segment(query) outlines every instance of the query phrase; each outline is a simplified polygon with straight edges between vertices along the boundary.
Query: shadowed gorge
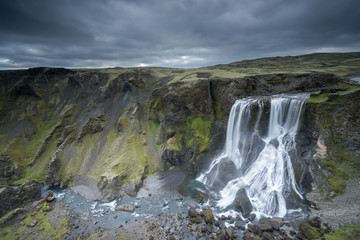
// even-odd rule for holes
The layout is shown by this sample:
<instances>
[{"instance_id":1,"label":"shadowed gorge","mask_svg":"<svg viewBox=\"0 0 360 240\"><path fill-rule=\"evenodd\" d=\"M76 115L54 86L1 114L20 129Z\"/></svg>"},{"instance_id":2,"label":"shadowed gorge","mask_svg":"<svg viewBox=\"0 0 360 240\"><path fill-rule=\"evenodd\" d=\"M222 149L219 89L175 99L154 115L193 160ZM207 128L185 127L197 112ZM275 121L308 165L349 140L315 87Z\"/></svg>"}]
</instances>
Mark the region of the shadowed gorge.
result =
<instances>
[{"instance_id":1,"label":"shadowed gorge","mask_svg":"<svg viewBox=\"0 0 360 240\"><path fill-rule=\"evenodd\" d=\"M315 54L292 57L257 59L197 69L143 68L74 69L52 68L39 68L0 71L0 184L2 197L19 203L18 192L37 187L33 180L42 185L44 201L36 203L29 211L22 206L6 206L1 213L2 220L0 237L12 236L11 223L19 216L24 216L24 225L31 224L33 212L44 234L38 239L46 239L57 231L55 222L62 220L59 235L71 238L81 235L95 238L99 230L103 235L98 238L126 236L132 238L130 233L149 218L159 228L171 222L174 235L184 239L207 236L230 228L244 238L248 230L255 237L258 231L251 231L252 225L260 228L275 217L299 227L300 222L316 216L318 206L327 201L335 201L346 193L348 187L357 192L355 182L360 176L360 124L359 120L360 88L359 83L348 79L360 74L359 53ZM359 224L358 212L345 223ZM29 196L29 203L39 200L40 196ZM198 225L200 229L192 231L186 224ZM53 191L54 199L47 195L44 189ZM31 232L27 226L22 226L22 232ZM52 211L56 211L58 219L51 217ZM150 229L141 237L149 238ZM234 238L233 233L223 233L230 238ZM169 235L160 235L158 239L166 239ZM320 237L325 234L316 228ZM304 234L306 226L300 225ZM71 218L72 213L79 214Z\"/></svg>"}]
</instances>

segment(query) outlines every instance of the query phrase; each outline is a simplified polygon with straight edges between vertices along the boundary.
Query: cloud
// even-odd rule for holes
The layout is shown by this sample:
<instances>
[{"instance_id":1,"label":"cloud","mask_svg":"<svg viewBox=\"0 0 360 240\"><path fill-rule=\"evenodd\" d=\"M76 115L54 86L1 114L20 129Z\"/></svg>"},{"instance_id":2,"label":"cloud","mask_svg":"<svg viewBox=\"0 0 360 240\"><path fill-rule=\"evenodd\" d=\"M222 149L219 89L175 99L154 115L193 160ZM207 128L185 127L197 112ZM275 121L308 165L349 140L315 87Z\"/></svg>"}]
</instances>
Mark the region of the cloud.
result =
<instances>
[{"instance_id":1,"label":"cloud","mask_svg":"<svg viewBox=\"0 0 360 240\"><path fill-rule=\"evenodd\" d=\"M14 0L0 2L0 68L24 68L38 66L76 67L135 66L197 67L267 56L300 54L318 51L360 51L360 32L357 27L360 20L360 2L356 0L331 1L323 0L312 1L308 0L297 1L277 0L272 1L260 0L256 1L246 0L199 0L195 1L185 0L160 0L132 1L98 0L77 1L67 0L57 1L35 0L29 1Z\"/></svg>"}]
</instances>

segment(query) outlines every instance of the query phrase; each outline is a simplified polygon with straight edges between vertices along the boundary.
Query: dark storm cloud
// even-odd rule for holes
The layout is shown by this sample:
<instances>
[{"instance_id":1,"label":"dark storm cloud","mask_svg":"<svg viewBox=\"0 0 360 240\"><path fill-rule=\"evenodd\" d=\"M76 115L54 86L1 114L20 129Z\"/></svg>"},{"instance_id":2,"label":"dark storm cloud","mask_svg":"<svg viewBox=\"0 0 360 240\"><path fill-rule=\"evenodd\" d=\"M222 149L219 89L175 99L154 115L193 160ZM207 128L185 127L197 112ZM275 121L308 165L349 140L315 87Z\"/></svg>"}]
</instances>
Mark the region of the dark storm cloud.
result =
<instances>
[{"instance_id":1,"label":"dark storm cloud","mask_svg":"<svg viewBox=\"0 0 360 240\"><path fill-rule=\"evenodd\" d=\"M38 66L89 67L124 66L140 66L151 65L177 67L192 67L203 66L265 56L302 54L317 51L360 51L360 2L356 0L305 0L299 1L277 0L270 1L266 0L165 0L124 1L106 0L64 0L60 1L38 0L0 0L0 68L18 68Z\"/></svg>"}]
</instances>

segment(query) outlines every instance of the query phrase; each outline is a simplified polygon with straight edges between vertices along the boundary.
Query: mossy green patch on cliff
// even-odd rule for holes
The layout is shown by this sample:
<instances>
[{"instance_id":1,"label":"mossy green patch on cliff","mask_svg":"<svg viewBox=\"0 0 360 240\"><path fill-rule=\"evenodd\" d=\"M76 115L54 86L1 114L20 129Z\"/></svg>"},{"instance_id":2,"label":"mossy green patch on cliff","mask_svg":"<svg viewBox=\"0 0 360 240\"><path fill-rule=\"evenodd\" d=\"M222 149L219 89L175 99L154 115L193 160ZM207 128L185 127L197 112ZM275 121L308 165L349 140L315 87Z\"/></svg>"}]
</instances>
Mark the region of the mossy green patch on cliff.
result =
<instances>
[{"instance_id":1,"label":"mossy green patch on cliff","mask_svg":"<svg viewBox=\"0 0 360 240\"><path fill-rule=\"evenodd\" d=\"M329 96L334 95L345 95L356 91L360 89L360 87L358 86L352 86L345 90L340 90L333 93L325 93L317 95L312 95L307 101L307 103L322 103L328 101L329 97ZM336 101L335 102L336 104Z\"/></svg>"},{"instance_id":2,"label":"mossy green patch on cliff","mask_svg":"<svg viewBox=\"0 0 360 240\"><path fill-rule=\"evenodd\" d=\"M160 127L160 123L156 122L152 120L149 120L149 124L151 132L153 135L156 135Z\"/></svg>"},{"instance_id":3,"label":"mossy green patch on cliff","mask_svg":"<svg viewBox=\"0 0 360 240\"><path fill-rule=\"evenodd\" d=\"M340 195L344 193L346 189L346 181L348 180L348 176L344 170L342 166L333 159L329 157L327 158L323 159L322 158L321 163L326 170L330 172L328 176L327 177L323 176L323 179L327 184L331 198Z\"/></svg>"},{"instance_id":4,"label":"mossy green patch on cliff","mask_svg":"<svg viewBox=\"0 0 360 240\"><path fill-rule=\"evenodd\" d=\"M188 147L193 147L191 146L195 143L192 141L196 140L197 147L200 153L206 150L209 146L211 141L209 137L210 133L211 121L203 119L199 117L192 120L191 124L191 128L192 136L191 136L189 141L187 144Z\"/></svg>"}]
</instances>

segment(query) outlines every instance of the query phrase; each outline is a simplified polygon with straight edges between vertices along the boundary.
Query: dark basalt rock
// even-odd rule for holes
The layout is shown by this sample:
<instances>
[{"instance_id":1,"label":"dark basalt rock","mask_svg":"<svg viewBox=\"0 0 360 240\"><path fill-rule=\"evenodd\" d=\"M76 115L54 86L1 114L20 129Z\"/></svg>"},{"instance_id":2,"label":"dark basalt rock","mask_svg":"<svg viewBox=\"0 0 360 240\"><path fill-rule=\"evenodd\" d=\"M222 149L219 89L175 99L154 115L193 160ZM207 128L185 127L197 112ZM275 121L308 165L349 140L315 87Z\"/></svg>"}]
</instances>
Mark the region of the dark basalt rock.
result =
<instances>
[{"instance_id":1,"label":"dark basalt rock","mask_svg":"<svg viewBox=\"0 0 360 240\"><path fill-rule=\"evenodd\" d=\"M280 227L284 225L284 219L279 217L274 217L270 219L270 223L273 228L273 229L278 230L279 230Z\"/></svg>"},{"instance_id":2,"label":"dark basalt rock","mask_svg":"<svg viewBox=\"0 0 360 240\"><path fill-rule=\"evenodd\" d=\"M252 210L252 205L249 199L245 190L245 189L241 188L243 189L239 189L236 195L236 197L233 204L234 204L235 211L236 210L242 212L242 213L244 217L248 217L250 213Z\"/></svg>"},{"instance_id":3,"label":"dark basalt rock","mask_svg":"<svg viewBox=\"0 0 360 240\"><path fill-rule=\"evenodd\" d=\"M273 228L269 218L262 218L264 219L260 219L258 224L258 228L262 231L273 231Z\"/></svg>"},{"instance_id":4,"label":"dark basalt rock","mask_svg":"<svg viewBox=\"0 0 360 240\"><path fill-rule=\"evenodd\" d=\"M4 179L6 181L17 179L19 178L21 174L21 170L17 167L15 161L8 156L3 154L0 154L0 180Z\"/></svg>"},{"instance_id":5,"label":"dark basalt rock","mask_svg":"<svg viewBox=\"0 0 360 240\"><path fill-rule=\"evenodd\" d=\"M48 189L53 186L56 185L56 175L60 167L60 159L56 156L54 156L50 162L48 166L47 176L46 174L44 189Z\"/></svg>"},{"instance_id":6,"label":"dark basalt rock","mask_svg":"<svg viewBox=\"0 0 360 240\"><path fill-rule=\"evenodd\" d=\"M224 158L216 165L208 175L208 184L209 184L216 189L221 189L225 187L228 182L236 178L238 173L237 173L235 164L229 159L228 158Z\"/></svg>"},{"instance_id":7,"label":"dark basalt rock","mask_svg":"<svg viewBox=\"0 0 360 240\"><path fill-rule=\"evenodd\" d=\"M188 216L191 217L196 217L197 215L196 208L193 206L191 206L188 211Z\"/></svg>"},{"instance_id":8,"label":"dark basalt rock","mask_svg":"<svg viewBox=\"0 0 360 240\"><path fill-rule=\"evenodd\" d=\"M41 197L41 191L40 187L36 184L36 182L32 180L28 180L27 182L17 188L8 187L3 190L0 194L0 216L2 216L7 213L7 212L16 208L22 207L29 203L33 202L40 199Z\"/></svg>"},{"instance_id":9,"label":"dark basalt rock","mask_svg":"<svg viewBox=\"0 0 360 240\"><path fill-rule=\"evenodd\" d=\"M272 144L275 148L278 148L279 144L279 141L275 138L273 139L268 143Z\"/></svg>"},{"instance_id":10,"label":"dark basalt rock","mask_svg":"<svg viewBox=\"0 0 360 240\"><path fill-rule=\"evenodd\" d=\"M181 152L173 150L170 150L166 149L163 153L161 157L161 158L164 162L168 162L169 163L173 166L179 166L183 164L184 160L184 154Z\"/></svg>"}]
</instances>

